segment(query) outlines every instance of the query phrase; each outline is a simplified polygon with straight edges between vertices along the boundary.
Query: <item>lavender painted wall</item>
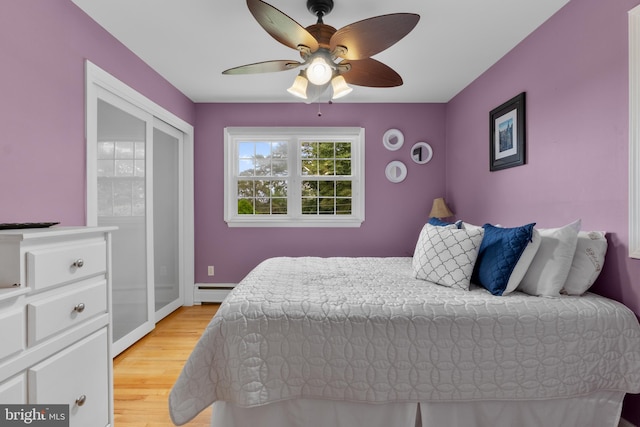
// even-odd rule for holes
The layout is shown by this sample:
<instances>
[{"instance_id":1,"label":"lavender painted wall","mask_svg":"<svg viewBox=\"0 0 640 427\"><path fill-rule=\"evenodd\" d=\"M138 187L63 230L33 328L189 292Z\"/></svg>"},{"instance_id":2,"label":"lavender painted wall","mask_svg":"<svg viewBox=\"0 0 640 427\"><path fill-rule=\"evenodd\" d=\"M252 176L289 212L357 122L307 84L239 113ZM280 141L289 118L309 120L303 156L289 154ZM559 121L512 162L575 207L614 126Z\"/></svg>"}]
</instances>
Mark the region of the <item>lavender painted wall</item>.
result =
<instances>
[{"instance_id":1,"label":"lavender painted wall","mask_svg":"<svg viewBox=\"0 0 640 427\"><path fill-rule=\"evenodd\" d=\"M608 231L609 247L605 267L593 290L622 302L640 315L640 261L628 258L628 55L627 11L640 3L636 0L573 0L483 75L448 103L446 115L447 149L446 172L448 198L459 217L473 223L496 222L513 226L535 221L542 227L558 227L580 217L583 221L583 229ZM527 92L527 165L489 173L489 111L522 91ZM640 396L629 396L624 417L640 426Z\"/></svg>"},{"instance_id":2,"label":"lavender painted wall","mask_svg":"<svg viewBox=\"0 0 640 427\"><path fill-rule=\"evenodd\" d=\"M85 90L84 63L85 57L187 122L194 123L195 108L193 103L91 19L69 0L20 0L0 2L0 130L0 222L59 221L64 225L85 225Z\"/></svg>"},{"instance_id":3,"label":"lavender painted wall","mask_svg":"<svg viewBox=\"0 0 640 427\"><path fill-rule=\"evenodd\" d=\"M433 198L441 196L444 191L444 122L444 104L322 104L322 117L317 116L318 105L293 104L196 104L195 156L195 240L196 252L195 269L197 282L236 283L260 261L273 256L411 256L420 230L427 217ZM365 187L366 219L360 228L229 228L223 218L223 129L227 126L356 126L365 128ZM417 165L409 159L410 146L419 140L431 143L434 153L433 159L427 165ZM392 160L403 160L408 167L408 176L401 184L391 184L384 175L385 165ZM387 151L382 144L382 136L388 128L398 128L404 133L405 143L399 151ZM215 277L207 277L207 265L215 265Z\"/></svg>"}]
</instances>

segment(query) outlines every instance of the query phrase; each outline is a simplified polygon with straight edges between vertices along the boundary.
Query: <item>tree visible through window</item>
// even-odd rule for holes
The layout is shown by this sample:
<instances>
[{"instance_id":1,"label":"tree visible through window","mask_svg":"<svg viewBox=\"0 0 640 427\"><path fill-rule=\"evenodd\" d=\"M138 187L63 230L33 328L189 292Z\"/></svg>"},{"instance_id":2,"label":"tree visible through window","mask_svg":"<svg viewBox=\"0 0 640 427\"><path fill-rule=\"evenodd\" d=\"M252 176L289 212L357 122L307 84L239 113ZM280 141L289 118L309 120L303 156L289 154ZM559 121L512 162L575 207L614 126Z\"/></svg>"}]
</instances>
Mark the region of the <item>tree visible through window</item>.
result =
<instances>
[{"instance_id":1,"label":"tree visible through window","mask_svg":"<svg viewBox=\"0 0 640 427\"><path fill-rule=\"evenodd\" d=\"M359 226L364 217L363 206L364 193L363 130L359 128L227 128L225 134L226 153L225 220L231 225L260 226L276 225L281 226Z\"/></svg>"}]
</instances>

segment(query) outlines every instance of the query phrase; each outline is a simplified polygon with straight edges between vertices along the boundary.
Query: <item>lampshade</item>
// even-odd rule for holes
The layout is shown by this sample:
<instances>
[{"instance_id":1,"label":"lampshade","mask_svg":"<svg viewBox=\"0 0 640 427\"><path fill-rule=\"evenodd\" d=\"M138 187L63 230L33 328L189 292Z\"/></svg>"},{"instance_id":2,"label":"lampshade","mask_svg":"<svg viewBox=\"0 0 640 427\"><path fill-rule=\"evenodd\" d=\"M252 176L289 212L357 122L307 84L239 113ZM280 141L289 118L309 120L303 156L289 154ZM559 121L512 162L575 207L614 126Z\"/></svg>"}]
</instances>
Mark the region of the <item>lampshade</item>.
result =
<instances>
[{"instance_id":1,"label":"lampshade","mask_svg":"<svg viewBox=\"0 0 640 427\"><path fill-rule=\"evenodd\" d=\"M332 99L340 98L348 94L353 90L347 83L343 76L339 75L335 77L331 81L333 92Z\"/></svg>"},{"instance_id":2,"label":"lampshade","mask_svg":"<svg viewBox=\"0 0 640 427\"><path fill-rule=\"evenodd\" d=\"M303 99L307 99L307 94L306 94L308 82L306 78L300 73L296 78L294 82L291 87L286 90L295 96L299 97Z\"/></svg>"},{"instance_id":3,"label":"lampshade","mask_svg":"<svg viewBox=\"0 0 640 427\"><path fill-rule=\"evenodd\" d=\"M453 214L448 207L443 197L434 199L431 211L428 217L439 218L437 219L447 218L453 216Z\"/></svg>"},{"instance_id":4,"label":"lampshade","mask_svg":"<svg viewBox=\"0 0 640 427\"><path fill-rule=\"evenodd\" d=\"M333 73L332 69L323 56L318 56L312 60L311 63L306 70L306 75L308 80L313 84L318 85L322 85L328 82L331 78Z\"/></svg>"}]
</instances>

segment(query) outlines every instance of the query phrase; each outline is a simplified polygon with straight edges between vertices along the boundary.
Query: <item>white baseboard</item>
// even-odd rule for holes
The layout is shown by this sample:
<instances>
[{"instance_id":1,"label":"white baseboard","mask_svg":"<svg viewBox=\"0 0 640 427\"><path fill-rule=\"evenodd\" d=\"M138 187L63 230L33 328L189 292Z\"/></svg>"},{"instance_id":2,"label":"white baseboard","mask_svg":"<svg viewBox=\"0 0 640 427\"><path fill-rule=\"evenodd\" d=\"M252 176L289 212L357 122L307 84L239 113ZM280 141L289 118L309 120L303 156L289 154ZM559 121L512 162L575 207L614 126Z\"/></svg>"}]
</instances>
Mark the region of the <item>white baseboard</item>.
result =
<instances>
[{"instance_id":1,"label":"white baseboard","mask_svg":"<svg viewBox=\"0 0 640 427\"><path fill-rule=\"evenodd\" d=\"M621 418L619 423L618 427L636 427L635 425L628 421L623 418Z\"/></svg>"},{"instance_id":2,"label":"white baseboard","mask_svg":"<svg viewBox=\"0 0 640 427\"><path fill-rule=\"evenodd\" d=\"M212 302L217 303L222 302L229 292L235 287L236 283L196 283L194 294L194 304L198 305L204 302Z\"/></svg>"}]
</instances>

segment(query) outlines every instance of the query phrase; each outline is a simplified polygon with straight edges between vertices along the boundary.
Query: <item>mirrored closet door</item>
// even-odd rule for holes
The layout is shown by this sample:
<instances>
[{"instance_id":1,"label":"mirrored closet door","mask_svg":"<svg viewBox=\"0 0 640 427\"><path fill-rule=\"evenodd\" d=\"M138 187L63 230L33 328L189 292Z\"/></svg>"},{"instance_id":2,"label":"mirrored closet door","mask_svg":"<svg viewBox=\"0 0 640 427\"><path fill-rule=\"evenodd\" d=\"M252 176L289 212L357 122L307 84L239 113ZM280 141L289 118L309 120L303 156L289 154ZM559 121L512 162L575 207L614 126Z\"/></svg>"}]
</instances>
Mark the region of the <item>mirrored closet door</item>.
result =
<instances>
[{"instance_id":1,"label":"mirrored closet door","mask_svg":"<svg viewBox=\"0 0 640 427\"><path fill-rule=\"evenodd\" d=\"M112 313L113 355L117 355L153 329L155 323L185 303L184 291L185 277L191 277L185 267L185 251L190 258L188 242L192 242L185 230L189 230L189 219L185 220L185 189L193 181L185 181L185 133L155 116L154 112L138 106L108 89L113 83L104 88L98 84L90 85L88 76L87 93L87 225L117 225L117 230L112 233Z\"/></svg>"}]
</instances>

